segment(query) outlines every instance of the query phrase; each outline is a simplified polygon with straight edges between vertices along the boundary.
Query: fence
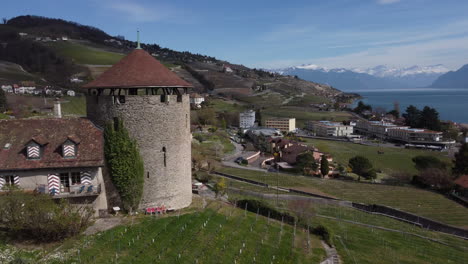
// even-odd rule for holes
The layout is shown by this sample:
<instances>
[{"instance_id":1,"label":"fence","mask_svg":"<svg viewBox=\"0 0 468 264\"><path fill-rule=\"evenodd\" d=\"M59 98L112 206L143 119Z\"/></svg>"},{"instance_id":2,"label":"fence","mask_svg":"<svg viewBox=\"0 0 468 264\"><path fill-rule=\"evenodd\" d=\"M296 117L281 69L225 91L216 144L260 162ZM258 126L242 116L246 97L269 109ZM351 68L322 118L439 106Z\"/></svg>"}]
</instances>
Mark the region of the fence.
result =
<instances>
[{"instance_id":1,"label":"fence","mask_svg":"<svg viewBox=\"0 0 468 264\"><path fill-rule=\"evenodd\" d=\"M361 210L365 212L377 214L393 218L397 220L413 224L432 231L436 231L452 235L466 239L468 239L468 230L451 226L426 218L406 212L378 204L369 205L358 203L350 202L353 208ZM274 187L264 183L223 173L217 172L213 173L228 178L252 184L269 188ZM283 188L291 193L293 193L326 199L327 200L344 201L344 200L320 195L298 190Z\"/></svg>"},{"instance_id":2,"label":"fence","mask_svg":"<svg viewBox=\"0 0 468 264\"><path fill-rule=\"evenodd\" d=\"M398 220L410 223L432 231L436 231L453 235L468 239L468 230L463 229L455 227L445 224L423 217L406 212L402 211L392 208L386 206L373 204L374 205L369 205L358 203L353 202L352 205L355 208L364 211L372 213L380 214L394 218Z\"/></svg>"}]
</instances>

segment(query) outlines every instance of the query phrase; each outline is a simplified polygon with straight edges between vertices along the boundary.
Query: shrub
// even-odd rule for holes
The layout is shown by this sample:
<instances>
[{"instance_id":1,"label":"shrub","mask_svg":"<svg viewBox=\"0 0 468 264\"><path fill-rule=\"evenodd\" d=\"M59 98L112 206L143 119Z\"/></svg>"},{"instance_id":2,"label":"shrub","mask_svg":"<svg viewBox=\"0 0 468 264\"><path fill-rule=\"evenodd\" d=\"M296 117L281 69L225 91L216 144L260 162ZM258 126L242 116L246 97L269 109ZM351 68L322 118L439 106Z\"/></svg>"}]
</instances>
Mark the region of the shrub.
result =
<instances>
[{"instance_id":1,"label":"shrub","mask_svg":"<svg viewBox=\"0 0 468 264\"><path fill-rule=\"evenodd\" d=\"M199 171L195 173L195 179L199 180L198 181L206 184L207 183L212 179L212 176L209 174L208 173Z\"/></svg>"},{"instance_id":2,"label":"shrub","mask_svg":"<svg viewBox=\"0 0 468 264\"><path fill-rule=\"evenodd\" d=\"M89 207L81 207L71 204L65 200L60 200L57 204L50 196L43 194L36 194L26 193L18 189L14 190L13 189L5 192L0 198L0 223L12 237L19 238L32 239L43 242L57 241L77 234L84 230L89 224L94 211Z\"/></svg>"},{"instance_id":3,"label":"shrub","mask_svg":"<svg viewBox=\"0 0 468 264\"><path fill-rule=\"evenodd\" d=\"M319 225L315 227L310 231L314 234L321 237L329 246L332 246L331 237L332 237L331 232L328 228L322 225Z\"/></svg>"},{"instance_id":4,"label":"shrub","mask_svg":"<svg viewBox=\"0 0 468 264\"><path fill-rule=\"evenodd\" d=\"M262 201L253 199L245 199L237 201L237 205L238 207L243 209L247 208L248 211L256 213L258 212L261 215L269 217L280 221L282 220L286 223L288 223L293 224L295 221L295 217L290 215L291 214L281 212L267 204Z\"/></svg>"}]
</instances>

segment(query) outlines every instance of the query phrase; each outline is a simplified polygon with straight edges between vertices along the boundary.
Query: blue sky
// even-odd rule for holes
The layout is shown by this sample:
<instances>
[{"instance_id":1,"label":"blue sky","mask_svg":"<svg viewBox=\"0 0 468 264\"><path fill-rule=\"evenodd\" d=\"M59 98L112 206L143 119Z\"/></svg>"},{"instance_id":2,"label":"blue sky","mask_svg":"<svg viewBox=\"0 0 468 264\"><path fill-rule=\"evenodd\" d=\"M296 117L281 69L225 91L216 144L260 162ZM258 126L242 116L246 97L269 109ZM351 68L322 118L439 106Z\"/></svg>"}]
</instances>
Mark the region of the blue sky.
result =
<instances>
[{"instance_id":1,"label":"blue sky","mask_svg":"<svg viewBox=\"0 0 468 264\"><path fill-rule=\"evenodd\" d=\"M83 0L79 1L63 0L18 0L1 3L1 16L9 18L19 15L30 14L60 18L98 27L112 35L122 35L129 39L136 39L136 28L141 30L142 41L182 51L186 50L209 55L235 63L253 67L275 68L310 63L328 67L369 67L381 64L400 66L443 64L450 69L456 69L468 62L468 1L464 0L292 0L241 0L231 1L207 0L187 1L175 0L169 1L147 0Z\"/></svg>"}]
</instances>

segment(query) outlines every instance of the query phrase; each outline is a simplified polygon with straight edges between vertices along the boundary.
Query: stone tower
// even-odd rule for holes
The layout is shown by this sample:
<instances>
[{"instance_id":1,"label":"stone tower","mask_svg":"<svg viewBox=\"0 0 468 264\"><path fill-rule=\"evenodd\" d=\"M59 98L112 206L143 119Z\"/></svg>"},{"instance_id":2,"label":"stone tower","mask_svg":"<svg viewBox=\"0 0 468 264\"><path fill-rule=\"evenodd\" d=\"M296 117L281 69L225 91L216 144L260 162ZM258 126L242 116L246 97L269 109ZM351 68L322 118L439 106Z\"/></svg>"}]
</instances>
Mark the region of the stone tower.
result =
<instances>
[{"instance_id":1,"label":"stone tower","mask_svg":"<svg viewBox=\"0 0 468 264\"><path fill-rule=\"evenodd\" d=\"M117 118L121 119L128 130L131 137L137 141L141 155L144 161L145 177L144 188L140 208L164 205L168 208L178 209L190 205L192 199L191 184L191 145L190 122L190 109L188 89L192 86L180 78L145 51L137 48L100 76L95 80L84 86L87 91L87 117L98 126L104 127L106 123L112 122Z\"/></svg>"}]
</instances>

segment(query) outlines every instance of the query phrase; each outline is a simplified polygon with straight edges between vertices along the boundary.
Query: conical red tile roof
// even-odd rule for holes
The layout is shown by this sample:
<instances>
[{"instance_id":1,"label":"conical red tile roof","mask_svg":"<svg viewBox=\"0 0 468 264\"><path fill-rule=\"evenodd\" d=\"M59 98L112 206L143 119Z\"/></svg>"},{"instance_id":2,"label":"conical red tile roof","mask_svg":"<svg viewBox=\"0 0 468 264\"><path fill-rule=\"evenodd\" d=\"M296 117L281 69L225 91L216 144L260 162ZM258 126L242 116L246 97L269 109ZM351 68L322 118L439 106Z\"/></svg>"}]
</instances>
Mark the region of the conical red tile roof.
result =
<instances>
[{"instance_id":1,"label":"conical red tile roof","mask_svg":"<svg viewBox=\"0 0 468 264\"><path fill-rule=\"evenodd\" d=\"M122 59L101 75L95 80L83 86L85 88L122 88L145 87L192 87L192 85L183 80L167 68L147 52L141 49L136 49Z\"/></svg>"}]
</instances>

